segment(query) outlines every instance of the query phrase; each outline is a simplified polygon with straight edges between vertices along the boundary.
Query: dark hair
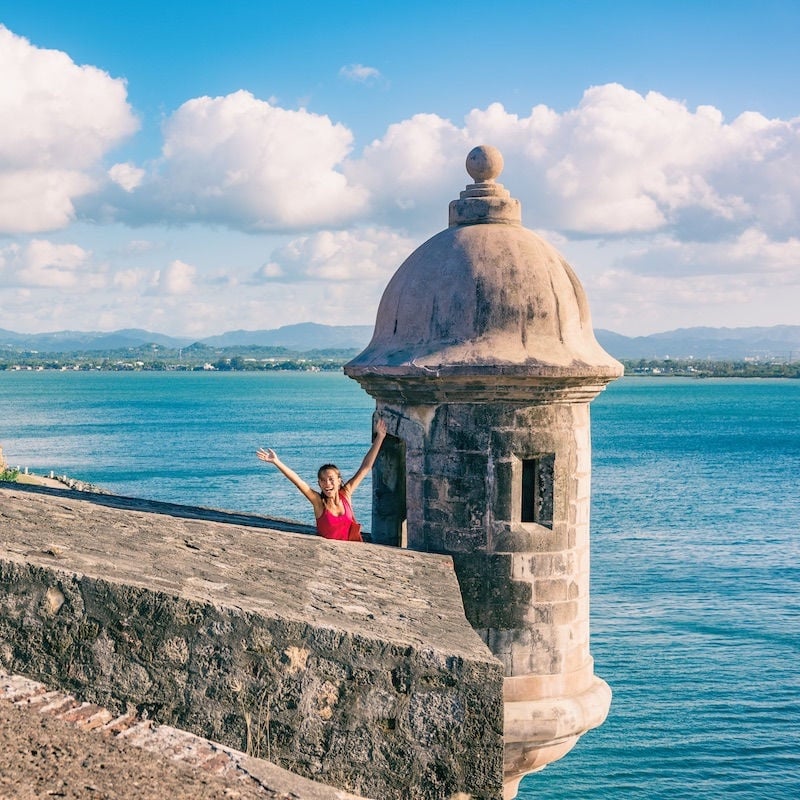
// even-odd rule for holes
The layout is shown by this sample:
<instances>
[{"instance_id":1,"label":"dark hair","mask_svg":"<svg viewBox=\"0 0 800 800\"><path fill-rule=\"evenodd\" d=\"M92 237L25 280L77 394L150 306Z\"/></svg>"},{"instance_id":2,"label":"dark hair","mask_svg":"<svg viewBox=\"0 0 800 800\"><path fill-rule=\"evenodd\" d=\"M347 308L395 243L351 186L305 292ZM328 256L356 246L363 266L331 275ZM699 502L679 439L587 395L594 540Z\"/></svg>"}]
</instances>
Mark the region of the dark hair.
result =
<instances>
[{"instance_id":1,"label":"dark hair","mask_svg":"<svg viewBox=\"0 0 800 800\"><path fill-rule=\"evenodd\" d=\"M340 480L342 479L341 473L338 467L334 464L327 463L321 466L318 470L317 476L318 480L322 478L322 473L328 470L332 470L336 472Z\"/></svg>"}]
</instances>

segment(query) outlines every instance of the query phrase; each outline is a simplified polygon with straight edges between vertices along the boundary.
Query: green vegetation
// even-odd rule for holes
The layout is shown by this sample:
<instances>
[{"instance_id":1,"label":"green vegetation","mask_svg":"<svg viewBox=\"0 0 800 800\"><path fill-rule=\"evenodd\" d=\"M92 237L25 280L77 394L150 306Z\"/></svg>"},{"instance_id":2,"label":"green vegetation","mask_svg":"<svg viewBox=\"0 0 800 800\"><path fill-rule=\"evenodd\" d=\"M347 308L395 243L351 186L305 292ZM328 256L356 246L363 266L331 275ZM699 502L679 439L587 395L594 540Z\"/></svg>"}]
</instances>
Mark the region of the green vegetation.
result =
<instances>
[{"instance_id":1,"label":"green vegetation","mask_svg":"<svg viewBox=\"0 0 800 800\"><path fill-rule=\"evenodd\" d=\"M18 369L95 370L127 371L134 370L181 370L185 371L204 370L232 371L299 370L309 371L336 370L357 354L359 350L318 350L302 352L276 347L241 346L229 347L212 347L197 343L181 349L172 349L153 344L120 350L47 353L0 348L0 370Z\"/></svg>"},{"instance_id":2,"label":"green vegetation","mask_svg":"<svg viewBox=\"0 0 800 800\"><path fill-rule=\"evenodd\" d=\"M18 478L19 474L19 469L5 467L0 470L0 482L16 482Z\"/></svg>"},{"instance_id":3,"label":"green vegetation","mask_svg":"<svg viewBox=\"0 0 800 800\"><path fill-rule=\"evenodd\" d=\"M627 375L662 377L729 378L800 378L800 362L733 360L714 360L680 359L648 360L622 360Z\"/></svg>"}]
</instances>

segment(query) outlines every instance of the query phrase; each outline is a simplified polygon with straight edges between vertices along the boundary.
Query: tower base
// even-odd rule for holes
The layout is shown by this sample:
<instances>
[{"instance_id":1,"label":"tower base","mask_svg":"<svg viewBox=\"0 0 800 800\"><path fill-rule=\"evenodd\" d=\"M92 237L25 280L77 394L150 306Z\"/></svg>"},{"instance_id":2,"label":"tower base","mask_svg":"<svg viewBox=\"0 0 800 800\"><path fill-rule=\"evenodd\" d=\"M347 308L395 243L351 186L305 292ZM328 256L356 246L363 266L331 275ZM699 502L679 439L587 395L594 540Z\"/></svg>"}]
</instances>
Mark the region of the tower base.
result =
<instances>
[{"instance_id":1,"label":"tower base","mask_svg":"<svg viewBox=\"0 0 800 800\"><path fill-rule=\"evenodd\" d=\"M578 694L522 699L507 700L504 704L504 800L513 800L517 795L520 782L526 775L536 772L567 754L583 733L602 724L607 716L611 701L611 691L607 683L593 674L586 688ZM536 676L525 676L521 678L506 678L510 685L506 695L518 695L521 681L536 683Z\"/></svg>"}]
</instances>

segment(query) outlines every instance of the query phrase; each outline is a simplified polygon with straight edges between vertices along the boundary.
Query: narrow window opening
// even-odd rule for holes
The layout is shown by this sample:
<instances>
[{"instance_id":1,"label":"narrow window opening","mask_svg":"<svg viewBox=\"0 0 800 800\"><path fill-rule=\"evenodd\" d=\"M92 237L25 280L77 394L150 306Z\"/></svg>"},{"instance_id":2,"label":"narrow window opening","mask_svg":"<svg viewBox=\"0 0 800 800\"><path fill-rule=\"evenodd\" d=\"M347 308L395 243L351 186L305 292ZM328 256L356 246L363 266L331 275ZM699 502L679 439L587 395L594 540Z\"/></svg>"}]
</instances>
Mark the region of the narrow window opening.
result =
<instances>
[{"instance_id":1,"label":"narrow window opening","mask_svg":"<svg viewBox=\"0 0 800 800\"><path fill-rule=\"evenodd\" d=\"M407 546L406 505L406 461L405 442L394 436L387 434L373 472L373 511L371 541L380 544L403 547Z\"/></svg>"},{"instance_id":2,"label":"narrow window opening","mask_svg":"<svg viewBox=\"0 0 800 800\"><path fill-rule=\"evenodd\" d=\"M552 528L553 520L554 454L547 454L535 458L522 460L521 522L531 522Z\"/></svg>"}]
</instances>

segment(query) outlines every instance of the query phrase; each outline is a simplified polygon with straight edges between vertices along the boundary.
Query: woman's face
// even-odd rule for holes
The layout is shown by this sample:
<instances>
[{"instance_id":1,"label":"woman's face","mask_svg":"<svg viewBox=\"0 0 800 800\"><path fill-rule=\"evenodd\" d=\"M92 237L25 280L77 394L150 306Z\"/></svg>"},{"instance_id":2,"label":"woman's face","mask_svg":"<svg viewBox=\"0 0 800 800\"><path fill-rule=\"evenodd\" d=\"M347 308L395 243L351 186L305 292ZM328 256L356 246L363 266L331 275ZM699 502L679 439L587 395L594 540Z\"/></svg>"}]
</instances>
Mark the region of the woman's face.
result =
<instances>
[{"instance_id":1,"label":"woman's face","mask_svg":"<svg viewBox=\"0 0 800 800\"><path fill-rule=\"evenodd\" d=\"M321 472L319 476L318 481L322 494L326 497L336 497L341 486L341 479L339 473L333 469L326 469Z\"/></svg>"}]
</instances>

